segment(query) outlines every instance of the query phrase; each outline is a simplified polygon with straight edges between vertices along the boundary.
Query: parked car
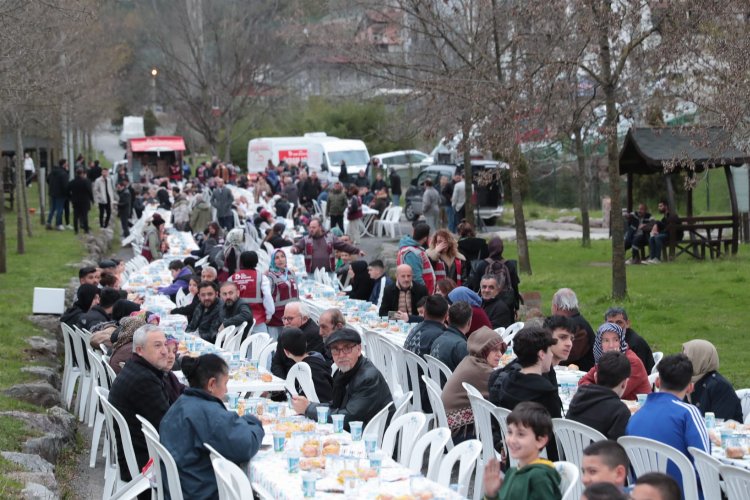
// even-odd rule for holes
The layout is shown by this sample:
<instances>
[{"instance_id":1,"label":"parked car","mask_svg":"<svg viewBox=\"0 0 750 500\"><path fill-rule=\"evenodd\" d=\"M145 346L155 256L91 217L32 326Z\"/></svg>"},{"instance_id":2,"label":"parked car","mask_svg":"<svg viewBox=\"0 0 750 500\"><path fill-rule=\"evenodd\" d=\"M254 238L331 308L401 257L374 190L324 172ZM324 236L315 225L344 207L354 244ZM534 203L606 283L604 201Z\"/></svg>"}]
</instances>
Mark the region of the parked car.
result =
<instances>
[{"instance_id":1,"label":"parked car","mask_svg":"<svg viewBox=\"0 0 750 500\"><path fill-rule=\"evenodd\" d=\"M490 170L499 172L509 168L508 163L486 160L472 160L472 167L474 182L474 188L476 204L478 208L478 214L487 225L493 225L498 217L503 215L503 185L500 175L493 175L491 182L487 185L479 185L478 181L483 172ZM463 163L457 165L437 164L424 168L412 182L405 196L405 214L408 220L416 221L422 213L422 197L424 193L424 182L428 177L432 180L435 187L439 189L441 176L451 180L456 171L463 172Z\"/></svg>"},{"instance_id":2,"label":"parked car","mask_svg":"<svg viewBox=\"0 0 750 500\"><path fill-rule=\"evenodd\" d=\"M424 167L433 164L433 158L428 154L418 150L401 150L373 155L372 158L378 158L381 164L387 171L392 167L400 177L402 181L402 185L408 185Z\"/></svg>"}]
</instances>

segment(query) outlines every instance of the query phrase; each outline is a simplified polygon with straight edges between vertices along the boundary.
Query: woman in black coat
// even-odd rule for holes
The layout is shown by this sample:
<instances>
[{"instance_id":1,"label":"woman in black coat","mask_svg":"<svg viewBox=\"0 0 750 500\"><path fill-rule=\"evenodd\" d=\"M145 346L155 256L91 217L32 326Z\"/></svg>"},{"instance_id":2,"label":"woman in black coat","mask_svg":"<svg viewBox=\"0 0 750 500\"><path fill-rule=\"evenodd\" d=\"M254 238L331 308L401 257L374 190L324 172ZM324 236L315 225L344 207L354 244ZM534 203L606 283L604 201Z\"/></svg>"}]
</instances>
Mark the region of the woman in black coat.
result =
<instances>
[{"instance_id":1,"label":"woman in black coat","mask_svg":"<svg viewBox=\"0 0 750 500\"><path fill-rule=\"evenodd\" d=\"M363 260L358 260L351 263L350 266L349 273L351 278L350 281L352 288L349 294L350 299L369 300L375 282L370 278L368 270L368 264Z\"/></svg>"},{"instance_id":2,"label":"woman in black coat","mask_svg":"<svg viewBox=\"0 0 750 500\"><path fill-rule=\"evenodd\" d=\"M698 407L702 414L713 412L716 418L727 420L731 419L743 423L743 417L741 403L731 383L718 372L719 362L718 354L715 347L710 342L700 339L695 339L683 344L683 352L691 361L693 365L693 374L692 381L694 385L694 390L686 396L687 401Z\"/></svg>"}]
</instances>

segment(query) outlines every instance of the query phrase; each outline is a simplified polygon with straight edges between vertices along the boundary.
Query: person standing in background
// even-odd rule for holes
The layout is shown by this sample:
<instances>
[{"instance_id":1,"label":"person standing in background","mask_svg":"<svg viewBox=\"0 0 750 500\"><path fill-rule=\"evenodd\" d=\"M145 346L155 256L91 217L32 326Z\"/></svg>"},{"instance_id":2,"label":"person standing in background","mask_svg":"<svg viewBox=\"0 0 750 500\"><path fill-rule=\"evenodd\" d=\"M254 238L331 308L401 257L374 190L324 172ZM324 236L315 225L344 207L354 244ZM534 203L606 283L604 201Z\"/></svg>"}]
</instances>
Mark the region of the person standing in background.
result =
<instances>
[{"instance_id":1,"label":"person standing in background","mask_svg":"<svg viewBox=\"0 0 750 500\"><path fill-rule=\"evenodd\" d=\"M89 233L88 214L91 204L94 200L91 183L86 176L85 170L80 167L76 169L76 178L68 184L68 188L69 198L72 202L74 213L74 228L75 234L78 234L79 225L82 230L87 234Z\"/></svg>"},{"instance_id":2,"label":"person standing in background","mask_svg":"<svg viewBox=\"0 0 750 500\"><path fill-rule=\"evenodd\" d=\"M400 197L402 193L401 184L401 178L396 172L394 168L391 167L389 177L390 187L392 198L392 202L393 206L400 206Z\"/></svg>"},{"instance_id":3,"label":"person standing in background","mask_svg":"<svg viewBox=\"0 0 750 500\"><path fill-rule=\"evenodd\" d=\"M95 203L97 203L99 208L99 219L101 228L108 227L111 216L112 206L117 203L115 196L115 189L113 181L109 174L109 170L103 169L101 174L93 183L93 194Z\"/></svg>"},{"instance_id":4,"label":"person standing in background","mask_svg":"<svg viewBox=\"0 0 750 500\"><path fill-rule=\"evenodd\" d=\"M35 168L33 160L28 153L24 153L24 169L26 186L28 187L30 185L35 172Z\"/></svg>"}]
</instances>

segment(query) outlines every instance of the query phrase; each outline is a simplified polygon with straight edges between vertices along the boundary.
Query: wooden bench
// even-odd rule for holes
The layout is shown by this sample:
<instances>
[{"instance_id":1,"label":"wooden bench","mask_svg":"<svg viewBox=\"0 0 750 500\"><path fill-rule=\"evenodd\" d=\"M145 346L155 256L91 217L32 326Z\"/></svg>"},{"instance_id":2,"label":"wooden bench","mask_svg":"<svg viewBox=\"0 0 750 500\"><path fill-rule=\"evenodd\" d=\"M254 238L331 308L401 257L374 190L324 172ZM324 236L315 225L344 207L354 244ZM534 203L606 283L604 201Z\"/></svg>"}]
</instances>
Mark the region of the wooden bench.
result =
<instances>
[{"instance_id":1,"label":"wooden bench","mask_svg":"<svg viewBox=\"0 0 750 500\"><path fill-rule=\"evenodd\" d=\"M687 254L697 259L705 260L707 252L711 259L718 258L724 253L736 254L738 247L738 226L731 216L721 216L687 217L682 218L679 225L668 226L667 230L669 234L668 253L669 260L673 260L680 255ZM683 238L678 241L677 236L679 232L683 232Z\"/></svg>"}]
</instances>

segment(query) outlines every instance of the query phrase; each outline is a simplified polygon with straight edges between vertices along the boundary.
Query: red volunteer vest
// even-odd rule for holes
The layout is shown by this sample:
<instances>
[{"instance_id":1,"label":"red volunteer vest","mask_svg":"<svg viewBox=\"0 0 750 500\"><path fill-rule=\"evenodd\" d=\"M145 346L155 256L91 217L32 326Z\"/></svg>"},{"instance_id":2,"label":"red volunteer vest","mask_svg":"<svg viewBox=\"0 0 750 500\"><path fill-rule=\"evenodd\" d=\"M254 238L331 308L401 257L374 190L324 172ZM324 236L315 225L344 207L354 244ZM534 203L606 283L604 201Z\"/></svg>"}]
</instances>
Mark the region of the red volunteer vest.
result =
<instances>
[{"instance_id":1,"label":"red volunteer vest","mask_svg":"<svg viewBox=\"0 0 750 500\"><path fill-rule=\"evenodd\" d=\"M406 246L399 249L397 256L397 265L403 264L405 255L410 252L415 253L420 259L422 263L422 275L428 294L431 295L434 293L436 280L436 276L431 263L425 251L420 248L412 246Z\"/></svg>"},{"instance_id":2,"label":"red volunteer vest","mask_svg":"<svg viewBox=\"0 0 750 500\"><path fill-rule=\"evenodd\" d=\"M266 316L263 304L261 285L261 277L256 270L245 269L237 272L231 276L231 281L237 284L240 298L245 300L249 305L252 311L256 324L266 324Z\"/></svg>"},{"instance_id":3,"label":"red volunteer vest","mask_svg":"<svg viewBox=\"0 0 750 500\"><path fill-rule=\"evenodd\" d=\"M280 275L270 271L265 275L270 279L272 296L274 300L275 310L273 317L268 323L271 326L283 326L282 318L284 313L285 305L295 299L299 296L294 274L290 273L287 280L282 279Z\"/></svg>"},{"instance_id":4,"label":"red volunteer vest","mask_svg":"<svg viewBox=\"0 0 750 500\"><path fill-rule=\"evenodd\" d=\"M305 250L304 259L307 273L309 274L313 272L312 266L313 244L313 238L310 236L305 236ZM329 268L325 271L330 272L334 271L336 267L335 262L335 254L333 246L333 235L329 233L322 237L325 238L329 260Z\"/></svg>"}]
</instances>

